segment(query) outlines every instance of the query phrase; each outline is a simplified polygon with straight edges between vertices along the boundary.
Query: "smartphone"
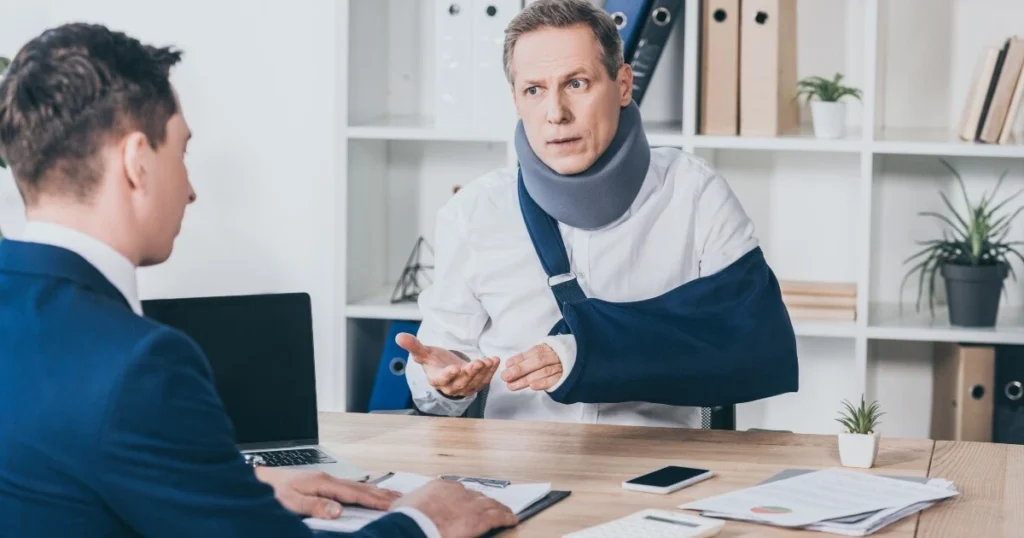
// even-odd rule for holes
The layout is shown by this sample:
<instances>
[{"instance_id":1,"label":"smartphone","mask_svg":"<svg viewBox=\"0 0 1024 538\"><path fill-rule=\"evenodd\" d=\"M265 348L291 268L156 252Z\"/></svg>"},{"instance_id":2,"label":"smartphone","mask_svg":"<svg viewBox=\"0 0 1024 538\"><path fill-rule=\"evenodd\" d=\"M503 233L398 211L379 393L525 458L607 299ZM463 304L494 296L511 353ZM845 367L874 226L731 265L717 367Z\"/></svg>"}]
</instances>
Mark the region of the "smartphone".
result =
<instances>
[{"instance_id":1,"label":"smartphone","mask_svg":"<svg viewBox=\"0 0 1024 538\"><path fill-rule=\"evenodd\" d=\"M627 480L622 483L623 488L631 490L652 493L667 494L701 481L711 478L713 474L711 470L676 466L667 466L652 472Z\"/></svg>"}]
</instances>

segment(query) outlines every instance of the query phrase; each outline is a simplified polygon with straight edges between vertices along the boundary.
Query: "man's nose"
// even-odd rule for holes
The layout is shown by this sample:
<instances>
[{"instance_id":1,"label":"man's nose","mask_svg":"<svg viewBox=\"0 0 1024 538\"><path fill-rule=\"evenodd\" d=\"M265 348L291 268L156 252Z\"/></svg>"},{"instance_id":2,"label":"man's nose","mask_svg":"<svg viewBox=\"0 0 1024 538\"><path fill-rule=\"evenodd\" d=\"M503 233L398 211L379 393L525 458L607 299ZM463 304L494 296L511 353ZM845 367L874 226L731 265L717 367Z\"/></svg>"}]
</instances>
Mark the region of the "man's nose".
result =
<instances>
[{"instance_id":1,"label":"man's nose","mask_svg":"<svg viewBox=\"0 0 1024 538\"><path fill-rule=\"evenodd\" d=\"M565 122L569 120L571 115L566 105L565 99L561 92L556 91L549 93L547 100L547 121L556 124Z\"/></svg>"}]
</instances>

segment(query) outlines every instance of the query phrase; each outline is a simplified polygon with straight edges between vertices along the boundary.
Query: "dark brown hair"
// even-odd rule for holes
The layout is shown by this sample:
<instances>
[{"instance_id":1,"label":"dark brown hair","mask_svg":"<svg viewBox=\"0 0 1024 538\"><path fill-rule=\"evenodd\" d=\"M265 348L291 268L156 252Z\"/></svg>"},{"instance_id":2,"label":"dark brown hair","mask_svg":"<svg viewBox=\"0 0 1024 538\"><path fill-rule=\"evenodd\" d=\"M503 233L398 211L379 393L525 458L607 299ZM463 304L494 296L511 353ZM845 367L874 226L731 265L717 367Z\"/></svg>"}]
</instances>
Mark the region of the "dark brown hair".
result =
<instances>
[{"instance_id":1,"label":"dark brown hair","mask_svg":"<svg viewBox=\"0 0 1024 538\"><path fill-rule=\"evenodd\" d=\"M136 39L95 24L73 23L47 30L26 44L13 59L0 84L0 154L9 164L22 194L28 202L44 185L81 198L86 197L102 173L97 156L103 145L116 138L137 130L144 133L154 150L165 140L167 122L178 110L169 78L170 68L181 60L181 51L144 45Z\"/></svg>"}]
</instances>

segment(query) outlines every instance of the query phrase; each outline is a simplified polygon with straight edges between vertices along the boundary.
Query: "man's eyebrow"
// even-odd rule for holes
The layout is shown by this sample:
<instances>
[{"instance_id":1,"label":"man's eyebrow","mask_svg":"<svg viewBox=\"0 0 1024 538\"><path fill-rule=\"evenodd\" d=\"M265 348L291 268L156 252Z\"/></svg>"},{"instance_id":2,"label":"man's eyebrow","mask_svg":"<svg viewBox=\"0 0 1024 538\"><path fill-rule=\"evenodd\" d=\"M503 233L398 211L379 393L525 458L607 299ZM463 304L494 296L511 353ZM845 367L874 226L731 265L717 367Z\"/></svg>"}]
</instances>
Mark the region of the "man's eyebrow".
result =
<instances>
[{"instance_id":1,"label":"man's eyebrow","mask_svg":"<svg viewBox=\"0 0 1024 538\"><path fill-rule=\"evenodd\" d=\"M588 70L584 67L579 67L570 71L563 75L560 75L559 80L564 80L569 79L582 74L589 74ZM542 81L531 79L527 79L522 83L527 87L542 84Z\"/></svg>"}]
</instances>

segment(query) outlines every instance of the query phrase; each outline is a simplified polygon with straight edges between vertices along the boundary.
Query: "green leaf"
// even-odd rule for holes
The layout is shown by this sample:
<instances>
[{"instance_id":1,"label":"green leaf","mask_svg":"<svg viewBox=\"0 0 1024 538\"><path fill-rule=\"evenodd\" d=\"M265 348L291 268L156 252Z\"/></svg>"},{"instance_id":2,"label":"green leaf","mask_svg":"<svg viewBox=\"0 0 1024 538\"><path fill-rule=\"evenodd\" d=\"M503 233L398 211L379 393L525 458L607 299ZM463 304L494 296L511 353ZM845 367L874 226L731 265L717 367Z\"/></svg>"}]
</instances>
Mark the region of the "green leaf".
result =
<instances>
[{"instance_id":1,"label":"green leaf","mask_svg":"<svg viewBox=\"0 0 1024 538\"><path fill-rule=\"evenodd\" d=\"M967 224L956 210L952 205L945 193L940 191L940 196L943 201L950 211L956 218L959 223L963 226L964 230L970 230L971 227Z\"/></svg>"},{"instance_id":2,"label":"green leaf","mask_svg":"<svg viewBox=\"0 0 1024 538\"><path fill-rule=\"evenodd\" d=\"M805 77L797 82L797 87L796 98L805 97L808 103L814 96L824 102L835 102L845 96L852 96L860 100L861 96L860 90L843 85L842 83L844 76L840 73L835 73L830 80L818 75Z\"/></svg>"},{"instance_id":3,"label":"green leaf","mask_svg":"<svg viewBox=\"0 0 1024 538\"><path fill-rule=\"evenodd\" d=\"M985 218L991 218L995 212L1002 208L1004 205L1012 200L1022 193L1024 189L1021 189L995 206L995 207L988 211Z\"/></svg>"},{"instance_id":4,"label":"green leaf","mask_svg":"<svg viewBox=\"0 0 1024 538\"><path fill-rule=\"evenodd\" d=\"M998 179L996 184L991 194L989 197L983 196L980 204L978 205L985 207L993 200L1008 172L1008 170L1004 170Z\"/></svg>"},{"instance_id":5,"label":"green leaf","mask_svg":"<svg viewBox=\"0 0 1024 538\"><path fill-rule=\"evenodd\" d=\"M934 217L941 220L947 224L962 236L964 240L969 239L969 230L962 230L955 225L949 218L944 215L937 213L928 211L918 213L921 216L929 216Z\"/></svg>"},{"instance_id":6,"label":"green leaf","mask_svg":"<svg viewBox=\"0 0 1024 538\"><path fill-rule=\"evenodd\" d=\"M843 400L842 404L844 409L839 412L840 416L835 420L844 426L848 432L853 433L868 434L874 432L879 423L878 418L884 415L877 401L872 402L870 405L867 405L862 394L860 405L856 407L847 400Z\"/></svg>"},{"instance_id":7,"label":"green leaf","mask_svg":"<svg viewBox=\"0 0 1024 538\"><path fill-rule=\"evenodd\" d=\"M971 206L969 198L966 189L965 185L961 176L955 168L949 163L944 159L939 159L940 163L941 163L950 171L957 181L963 195L966 207L970 208Z\"/></svg>"}]
</instances>

